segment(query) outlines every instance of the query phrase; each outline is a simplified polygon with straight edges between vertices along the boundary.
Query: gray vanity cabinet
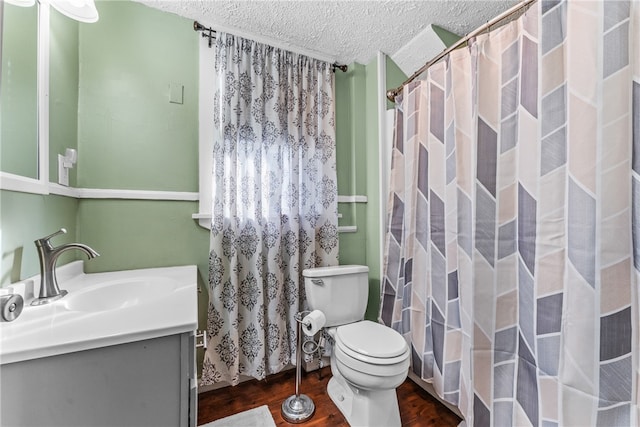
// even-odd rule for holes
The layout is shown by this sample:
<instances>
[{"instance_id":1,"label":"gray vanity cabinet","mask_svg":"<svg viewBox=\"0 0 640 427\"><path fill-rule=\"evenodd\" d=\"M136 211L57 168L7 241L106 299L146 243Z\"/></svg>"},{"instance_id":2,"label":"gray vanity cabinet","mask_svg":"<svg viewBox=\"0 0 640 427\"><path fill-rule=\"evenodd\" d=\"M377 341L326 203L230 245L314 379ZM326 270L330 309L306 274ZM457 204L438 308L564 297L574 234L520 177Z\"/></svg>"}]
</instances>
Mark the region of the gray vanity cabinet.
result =
<instances>
[{"instance_id":1,"label":"gray vanity cabinet","mask_svg":"<svg viewBox=\"0 0 640 427\"><path fill-rule=\"evenodd\" d=\"M0 425L4 427L22 426L65 427L117 426L126 427L142 426L157 427L195 427L197 421L196 410L197 406L194 341L194 333L183 333L168 336L7 364L0 365Z\"/></svg>"}]
</instances>

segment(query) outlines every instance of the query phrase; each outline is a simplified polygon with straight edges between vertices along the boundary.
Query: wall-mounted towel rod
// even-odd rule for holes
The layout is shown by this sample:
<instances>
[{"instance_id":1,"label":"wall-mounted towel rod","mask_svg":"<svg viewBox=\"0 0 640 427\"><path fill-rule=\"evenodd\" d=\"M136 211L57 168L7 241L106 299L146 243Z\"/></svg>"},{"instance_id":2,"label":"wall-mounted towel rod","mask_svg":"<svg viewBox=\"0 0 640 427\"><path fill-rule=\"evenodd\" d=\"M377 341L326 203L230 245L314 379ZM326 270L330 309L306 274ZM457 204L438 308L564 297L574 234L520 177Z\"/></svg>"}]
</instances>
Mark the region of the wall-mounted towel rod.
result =
<instances>
[{"instance_id":1,"label":"wall-mounted towel rod","mask_svg":"<svg viewBox=\"0 0 640 427\"><path fill-rule=\"evenodd\" d=\"M209 27L204 26L197 21L193 21L193 27L194 31L198 31L202 32L202 38L208 38L208 46L212 48L213 41L216 37L216 31ZM338 69L343 72L347 72L349 66L342 64L334 63L331 65L333 73Z\"/></svg>"}]
</instances>

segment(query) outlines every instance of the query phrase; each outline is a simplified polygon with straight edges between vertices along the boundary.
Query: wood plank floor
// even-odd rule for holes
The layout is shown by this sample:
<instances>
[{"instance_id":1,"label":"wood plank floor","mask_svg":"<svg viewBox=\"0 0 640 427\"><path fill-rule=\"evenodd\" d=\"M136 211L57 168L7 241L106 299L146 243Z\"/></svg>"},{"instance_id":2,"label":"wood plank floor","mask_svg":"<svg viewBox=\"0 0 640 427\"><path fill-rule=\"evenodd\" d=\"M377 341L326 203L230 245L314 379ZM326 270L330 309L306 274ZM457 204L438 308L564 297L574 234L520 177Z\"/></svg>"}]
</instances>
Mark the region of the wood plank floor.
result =
<instances>
[{"instance_id":1,"label":"wood plank floor","mask_svg":"<svg viewBox=\"0 0 640 427\"><path fill-rule=\"evenodd\" d=\"M283 419L280 412L282 402L295 392L295 369L271 376L263 381L252 380L233 387L228 387L199 394L198 415L198 426L246 410L267 404L277 426L294 426ZM432 426L445 427L456 427L461 420L435 399L408 378L397 390L400 407L402 426ZM329 366L319 371L303 374L299 392L309 395L316 405L316 411L313 417L302 425L308 427L348 427L347 422L327 394L326 387L331 374Z\"/></svg>"}]
</instances>

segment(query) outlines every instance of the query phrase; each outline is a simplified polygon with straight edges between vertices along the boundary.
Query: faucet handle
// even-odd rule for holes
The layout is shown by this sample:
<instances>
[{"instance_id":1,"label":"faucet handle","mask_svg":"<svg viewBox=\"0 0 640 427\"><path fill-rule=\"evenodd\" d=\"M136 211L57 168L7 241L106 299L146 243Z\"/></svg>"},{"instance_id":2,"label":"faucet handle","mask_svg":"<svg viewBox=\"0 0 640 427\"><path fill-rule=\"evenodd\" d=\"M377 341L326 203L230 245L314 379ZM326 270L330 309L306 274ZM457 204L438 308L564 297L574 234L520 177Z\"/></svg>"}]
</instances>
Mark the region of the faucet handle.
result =
<instances>
[{"instance_id":1,"label":"faucet handle","mask_svg":"<svg viewBox=\"0 0 640 427\"><path fill-rule=\"evenodd\" d=\"M60 230L52 234L42 238L36 240L36 242L43 242L41 243L47 242L52 238L58 235L67 233L67 231L65 228L61 228Z\"/></svg>"}]
</instances>

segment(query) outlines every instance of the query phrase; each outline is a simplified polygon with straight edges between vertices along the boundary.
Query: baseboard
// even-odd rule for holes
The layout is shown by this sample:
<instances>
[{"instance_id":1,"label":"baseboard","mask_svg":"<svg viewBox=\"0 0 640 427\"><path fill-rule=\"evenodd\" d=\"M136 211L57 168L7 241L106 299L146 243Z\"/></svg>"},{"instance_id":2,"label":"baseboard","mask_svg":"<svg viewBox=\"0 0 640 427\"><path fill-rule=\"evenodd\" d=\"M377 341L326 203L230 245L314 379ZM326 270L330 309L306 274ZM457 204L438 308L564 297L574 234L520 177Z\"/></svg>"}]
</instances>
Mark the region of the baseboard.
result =
<instances>
[{"instance_id":1,"label":"baseboard","mask_svg":"<svg viewBox=\"0 0 640 427\"><path fill-rule=\"evenodd\" d=\"M232 385L226 381L222 381L214 384L202 385L200 376L198 378L198 393L204 393L210 391L216 390L227 387ZM255 378L249 376L241 375L238 385L239 384L243 383L248 381L255 380ZM295 366L291 365L287 365L287 366L283 368L280 372L284 372L290 370L295 369ZM276 373L272 375L277 375Z\"/></svg>"},{"instance_id":2,"label":"baseboard","mask_svg":"<svg viewBox=\"0 0 640 427\"><path fill-rule=\"evenodd\" d=\"M218 383L207 385L202 385L200 376L198 378L198 393L203 393L211 391L230 386L231 385L229 382L223 381ZM317 358L313 358L313 360L309 362L303 361L302 366L305 373L312 372L317 370L321 368L320 362ZM322 367L330 366L330 357L322 357ZM241 375L240 378L239 384L247 381L254 380L255 378L247 376ZM295 366L291 365L287 365L281 372L295 369Z\"/></svg>"}]
</instances>

